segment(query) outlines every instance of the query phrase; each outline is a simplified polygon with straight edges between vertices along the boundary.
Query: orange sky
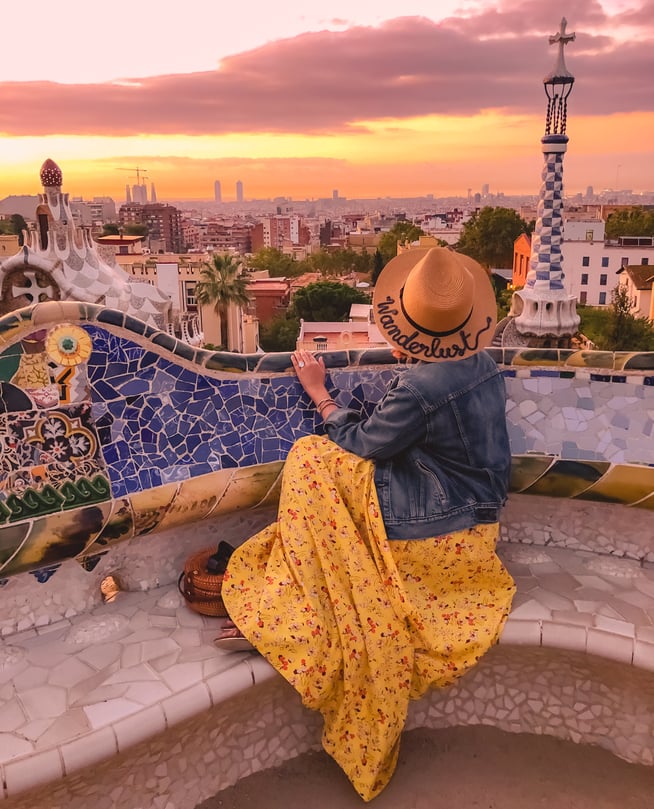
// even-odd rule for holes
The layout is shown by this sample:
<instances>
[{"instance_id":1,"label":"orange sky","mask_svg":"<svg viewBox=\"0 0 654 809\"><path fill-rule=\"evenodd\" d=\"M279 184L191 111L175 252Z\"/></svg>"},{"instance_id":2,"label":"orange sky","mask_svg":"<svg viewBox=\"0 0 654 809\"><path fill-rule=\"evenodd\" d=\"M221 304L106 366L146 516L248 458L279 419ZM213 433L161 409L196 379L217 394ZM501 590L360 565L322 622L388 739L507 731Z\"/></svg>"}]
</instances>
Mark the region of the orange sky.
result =
<instances>
[{"instance_id":1,"label":"orange sky","mask_svg":"<svg viewBox=\"0 0 654 809\"><path fill-rule=\"evenodd\" d=\"M213 180L221 180L224 200L234 199L236 180L243 181L246 199L285 196L300 199L330 196L335 187L344 197L463 195L488 183L493 192L536 194L539 189L546 101L541 79L554 65L557 51L547 41L558 29L563 10L528 0L515 10L515 3L468 2L463 10L444 0L435 16L431 3L406 1L398 18L397 5L384 2L331 3L329 20L313 15L300 2L288 2L275 28L265 19L244 28L237 9L204 41L217 9L213 0L200 0L195 8L194 39L189 42L176 14L151 21L147 38L139 43L139 10L124 29L99 37L97 29L82 44L64 17L83 7L79 0L69 0L66 12L52 13L52 4L35 0L51 40L54 26L61 59L20 60L8 44L0 54L0 132L0 196L38 193L40 164L50 156L63 168L65 189L75 196L109 195L121 202L136 173L118 169L140 167L156 186L158 199L213 198ZM625 0L618 6L595 0L567 2L568 29L577 35L565 50L566 65L577 79L569 102L566 192L619 188L654 191L654 101L650 81L654 0Z\"/></svg>"}]
</instances>

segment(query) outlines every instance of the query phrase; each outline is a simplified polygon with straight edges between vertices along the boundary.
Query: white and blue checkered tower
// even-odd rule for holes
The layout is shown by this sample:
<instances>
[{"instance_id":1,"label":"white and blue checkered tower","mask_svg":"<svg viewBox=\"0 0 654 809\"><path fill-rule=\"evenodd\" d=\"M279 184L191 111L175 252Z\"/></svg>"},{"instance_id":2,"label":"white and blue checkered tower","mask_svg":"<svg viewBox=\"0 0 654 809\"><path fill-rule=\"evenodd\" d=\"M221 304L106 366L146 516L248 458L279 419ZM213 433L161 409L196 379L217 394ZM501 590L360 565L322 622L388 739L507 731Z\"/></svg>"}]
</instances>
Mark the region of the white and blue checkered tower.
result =
<instances>
[{"instance_id":1,"label":"white and blue checkered tower","mask_svg":"<svg viewBox=\"0 0 654 809\"><path fill-rule=\"evenodd\" d=\"M558 55L554 70L543 81L548 101L545 135L541 139L544 163L536 223L531 246L530 266L525 287L514 294L511 313L515 316L515 328L526 344L535 347L569 347L571 339L578 329L580 319L576 311L576 298L565 293L562 263L563 217L563 157L567 148L568 138L566 134L567 100L574 84L574 76L567 70L564 59L564 46L575 39L575 33L566 34L567 20L562 18L560 32L549 38L550 44L558 44Z\"/></svg>"}]
</instances>

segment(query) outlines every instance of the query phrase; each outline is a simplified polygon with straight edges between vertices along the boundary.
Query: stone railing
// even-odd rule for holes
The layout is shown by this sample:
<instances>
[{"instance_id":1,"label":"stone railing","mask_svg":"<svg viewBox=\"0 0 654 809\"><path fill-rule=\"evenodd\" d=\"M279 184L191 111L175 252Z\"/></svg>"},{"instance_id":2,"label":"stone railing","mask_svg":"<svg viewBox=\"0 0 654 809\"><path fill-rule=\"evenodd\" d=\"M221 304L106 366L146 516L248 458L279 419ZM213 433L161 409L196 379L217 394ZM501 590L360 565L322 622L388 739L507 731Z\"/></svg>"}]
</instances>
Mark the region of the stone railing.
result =
<instances>
[{"instance_id":1,"label":"stone railing","mask_svg":"<svg viewBox=\"0 0 654 809\"><path fill-rule=\"evenodd\" d=\"M319 743L318 725L260 657L218 654L212 644L217 622L191 613L176 592L176 578L188 553L226 538L237 544L274 518L281 470L288 449L299 436L321 429L285 354L242 356L196 350L121 313L89 304L43 303L0 319L0 437L2 441L0 505L0 701L0 760L8 806L80 809L93 797L94 806L137 809L137 804L188 809L223 785ZM432 726L481 722L601 743L631 761L653 762L654 556L651 539L651 511L654 506L654 355L490 349L506 377L508 418L513 455L512 492L503 515L501 553L518 584L518 594L499 647L455 687L417 703L410 722ZM369 411L393 375L403 372L385 349L326 353L330 384L341 404ZM102 604L101 581L113 574L124 590L113 603Z\"/></svg>"}]
</instances>

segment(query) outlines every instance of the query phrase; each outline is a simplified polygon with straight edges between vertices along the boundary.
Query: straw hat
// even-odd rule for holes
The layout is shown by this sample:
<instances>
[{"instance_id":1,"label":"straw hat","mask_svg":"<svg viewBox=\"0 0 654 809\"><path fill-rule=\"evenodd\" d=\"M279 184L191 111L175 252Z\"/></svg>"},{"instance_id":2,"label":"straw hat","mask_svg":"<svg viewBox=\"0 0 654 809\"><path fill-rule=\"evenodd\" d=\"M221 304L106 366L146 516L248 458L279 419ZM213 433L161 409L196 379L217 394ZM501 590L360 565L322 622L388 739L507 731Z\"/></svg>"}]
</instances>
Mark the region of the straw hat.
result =
<instances>
[{"instance_id":1,"label":"straw hat","mask_svg":"<svg viewBox=\"0 0 654 809\"><path fill-rule=\"evenodd\" d=\"M417 359L432 362L462 359L479 351L491 343L496 326L497 309L494 291L488 274L482 266L467 256L442 247L410 249L396 256L385 266L379 277L374 291L373 306L375 321L381 333L393 348L398 348Z\"/></svg>"}]
</instances>

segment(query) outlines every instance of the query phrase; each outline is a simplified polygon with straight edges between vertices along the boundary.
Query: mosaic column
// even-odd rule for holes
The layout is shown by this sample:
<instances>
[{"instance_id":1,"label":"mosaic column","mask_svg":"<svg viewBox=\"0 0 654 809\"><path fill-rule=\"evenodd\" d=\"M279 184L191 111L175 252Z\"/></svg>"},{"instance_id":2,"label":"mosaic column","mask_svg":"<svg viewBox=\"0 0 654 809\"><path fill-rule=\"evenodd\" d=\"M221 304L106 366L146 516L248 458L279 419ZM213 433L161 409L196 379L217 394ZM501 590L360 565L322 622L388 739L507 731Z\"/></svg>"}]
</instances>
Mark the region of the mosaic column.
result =
<instances>
[{"instance_id":1,"label":"mosaic column","mask_svg":"<svg viewBox=\"0 0 654 809\"><path fill-rule=\"evenodd\" d=\"M565 66L563 48L574 39L576 34L565 34L566 21L563 17L560 31L550 38L550 44L558 44L558 56L554 70L543 81L548 101L545 135L541 139L544 163L535 230L532 236L530 267L525 288L515 293L512 303L512 313L515 317L515 327L527 344L537 347L567 347L578 328L580 319L576 311L576 298L567 294L564 287L564 275L562 266L563 216L563 159L569 139L565 132L567 120L567 100L575 79Z\"/></svg>"}]
</instances>

